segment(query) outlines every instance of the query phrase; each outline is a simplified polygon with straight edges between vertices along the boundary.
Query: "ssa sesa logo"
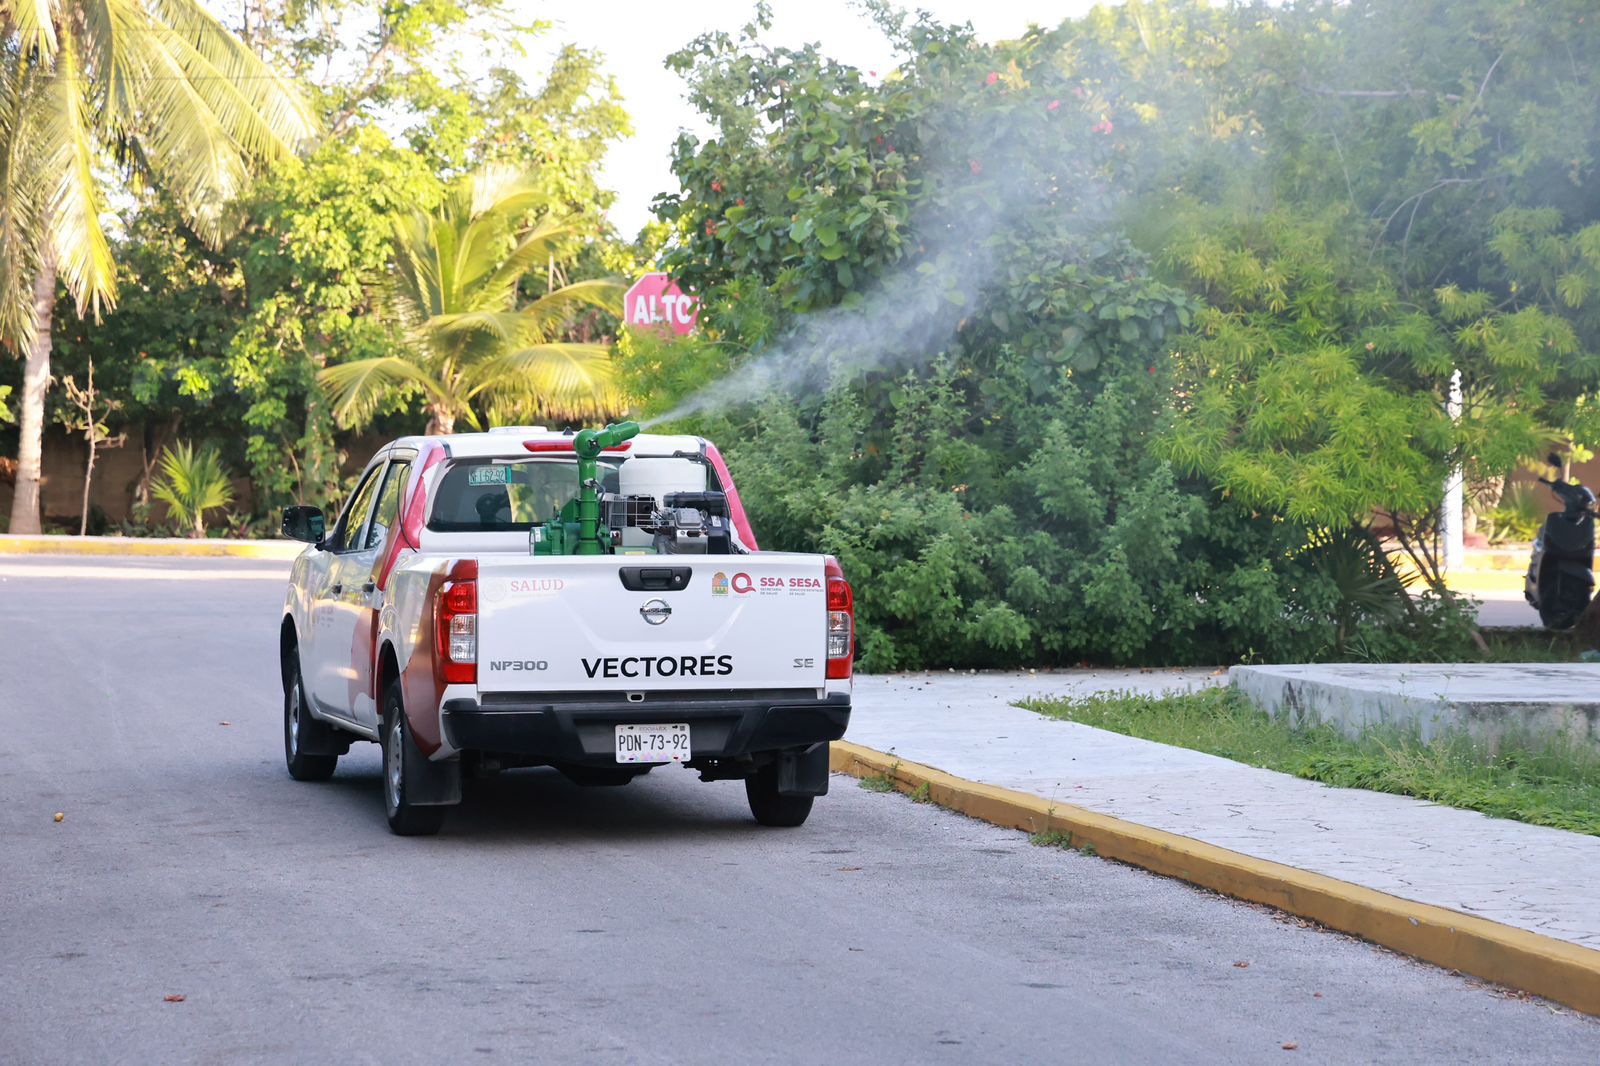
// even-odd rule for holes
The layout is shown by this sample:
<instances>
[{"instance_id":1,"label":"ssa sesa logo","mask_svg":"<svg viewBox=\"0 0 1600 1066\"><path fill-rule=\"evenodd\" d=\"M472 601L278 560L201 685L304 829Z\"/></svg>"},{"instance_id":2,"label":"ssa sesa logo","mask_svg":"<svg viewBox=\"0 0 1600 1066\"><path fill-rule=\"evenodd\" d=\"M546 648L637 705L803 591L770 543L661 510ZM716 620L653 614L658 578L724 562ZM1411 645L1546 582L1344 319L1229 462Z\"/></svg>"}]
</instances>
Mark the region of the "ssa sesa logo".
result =
<instances>
[{"instance_id":1,"label":"ssa sesa logo","mask_svg":"<svg viewBox=\"0 0 1600 1066\"><path fill-rule=\"evenodd\" d=\"M723 572L716 572L713 577L711 585L711 592L713 596L728 596L729 586L727 575Z\"/></svg>"}]
</instances>

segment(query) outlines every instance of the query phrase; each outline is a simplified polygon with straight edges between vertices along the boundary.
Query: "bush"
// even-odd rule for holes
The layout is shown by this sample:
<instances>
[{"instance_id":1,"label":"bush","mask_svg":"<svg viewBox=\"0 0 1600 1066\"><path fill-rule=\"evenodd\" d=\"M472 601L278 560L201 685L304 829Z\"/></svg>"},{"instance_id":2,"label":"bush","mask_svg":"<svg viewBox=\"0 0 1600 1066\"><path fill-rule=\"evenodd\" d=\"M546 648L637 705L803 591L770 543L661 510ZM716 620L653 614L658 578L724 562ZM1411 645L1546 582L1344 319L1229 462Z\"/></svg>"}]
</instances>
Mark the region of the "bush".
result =
<instances>
[{"instance_id":1,"label":"bush","mask_svg":"<svg viewBox=\"0 0 1600 1066\"><path fill-rule=\"evenodd\" d=\"M208 512L225 507L233 498L230 479L215 448L207 445L197 451L191 443L181 442L166 449L160 461L161 475L151 483L151 493L166 504L170 515L189 536L200 539L205 536L205 517Z\"/></svg>"},{"instance_id":2,"label":"bush","mask_svg":"<svg viewBox=\"0 0 1600 1066\"><path fill-rule=\"evenodd\" d=\"M1003 360L986 375L938 363L925 374L835 388L816 404L771 403L748 422L736 412L707 420L701 427L723 445L764 548L835 553L857 590L858 631L863 670L1095 663L1176 663L1345 658L1440 659L1470 649L1470 612L1461 601L1426 600L1414 606L1381 554L1354 552L1338 540L1234 507L1202 485L1181 480L1145 446L1164 416L1149 404L1148 370L1108 371L1104 388L1072 385L1045 402L973 415L982 388L1007 372Z\"/></svg>"},{"instance_id":3,"label":"bush","mask_svg":"<svg viewBox=\"0 0 1600 1066\"><path fill-rule=\"evenodd\" d=\"M1547 513L1553 509L1548 496L1541 497L1541 493L1532 484L1518 483L1507 487L1496 506L1481 516L1487 538L1493 543L1516 542L1531 542L1541 529Z\"/></svg>"}]
</instances>

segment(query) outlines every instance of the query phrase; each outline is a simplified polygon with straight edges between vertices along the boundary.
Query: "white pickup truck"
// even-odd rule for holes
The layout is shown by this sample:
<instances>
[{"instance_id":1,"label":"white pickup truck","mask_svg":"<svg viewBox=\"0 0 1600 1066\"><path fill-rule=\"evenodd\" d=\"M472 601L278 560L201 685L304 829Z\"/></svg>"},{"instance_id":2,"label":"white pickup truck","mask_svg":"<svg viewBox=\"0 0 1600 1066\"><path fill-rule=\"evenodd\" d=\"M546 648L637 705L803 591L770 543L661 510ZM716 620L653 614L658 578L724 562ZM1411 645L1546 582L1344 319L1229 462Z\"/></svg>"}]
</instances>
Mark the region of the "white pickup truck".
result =
<instances>
[{"instance_id":1,"label":"white pickup truck","mask_svg":"<svg viewBox=\"0 0 1600 1066\"><path fill-rule=\"evenodd\" d=\"M753 816L763 825L800 826L828 784L828 742L844 735L851 708L854 597L836 560L827 556L759 551L734 485L716 447L698 437L646 435L628 423L576 434L513 426L484 433L398 439L376 453L332 526L315 507L287 508L284 533L311 544L294 562L279 633L288 773L298 780L326 780L354 739L383 746L383 790L389 826L402 835L436 833L464 778L513 767L549 765L583 785L621 785L665 762L680 763L707 780L742 779Z\"/></svg>"}]
</instances>

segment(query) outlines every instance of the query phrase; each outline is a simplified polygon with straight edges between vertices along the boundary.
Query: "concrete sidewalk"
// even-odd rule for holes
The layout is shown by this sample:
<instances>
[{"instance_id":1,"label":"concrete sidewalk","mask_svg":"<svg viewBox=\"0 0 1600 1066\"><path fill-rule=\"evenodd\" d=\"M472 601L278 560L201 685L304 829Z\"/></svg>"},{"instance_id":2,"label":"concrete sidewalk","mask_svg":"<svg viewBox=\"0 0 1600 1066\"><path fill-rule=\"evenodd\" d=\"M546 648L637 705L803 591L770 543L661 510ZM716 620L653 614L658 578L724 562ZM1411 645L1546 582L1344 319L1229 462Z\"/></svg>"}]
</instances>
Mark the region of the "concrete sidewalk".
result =
<instances>
[{"instance_id":1,"label":"concrete sidewalk","mask_svg":"<svg viewBox=\"0 0 1600 1066\"><path fill-rule=\"evenodd\" d=\"M1600 948L1600 838L1487 817L1402 796L1330 787L1204 754L1044 717L1010 705L1024 696L1079 696L1105 691L1164 692L1222 683L1226 677L1209 671L1158 670L967 675L963 674L859 676L848 740L967 779L1077 806L1266 860L1594 949Z\"/></svg>"}]
</instances>

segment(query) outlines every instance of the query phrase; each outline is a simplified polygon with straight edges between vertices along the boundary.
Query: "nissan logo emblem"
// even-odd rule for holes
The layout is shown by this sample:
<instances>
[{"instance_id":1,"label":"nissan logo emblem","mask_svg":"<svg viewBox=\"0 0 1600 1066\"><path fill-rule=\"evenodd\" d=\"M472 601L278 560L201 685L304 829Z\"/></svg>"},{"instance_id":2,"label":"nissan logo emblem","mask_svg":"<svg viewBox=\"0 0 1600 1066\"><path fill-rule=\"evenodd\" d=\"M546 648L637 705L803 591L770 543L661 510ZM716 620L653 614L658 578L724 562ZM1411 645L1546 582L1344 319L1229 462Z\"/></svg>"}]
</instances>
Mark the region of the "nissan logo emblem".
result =
<instances>
[{"instance_id":1,"label":"nissan logo emblem","mask_svg":"<svg viewBox=\"0 0 1600 1066\"><path fill-rule=\"evenodd\" d=\"M670 606L661 599L652 599L642 606L639 613L649 625L659 625L665 622L670 616L672 612Z\"/></svg>"}]
</instances>

